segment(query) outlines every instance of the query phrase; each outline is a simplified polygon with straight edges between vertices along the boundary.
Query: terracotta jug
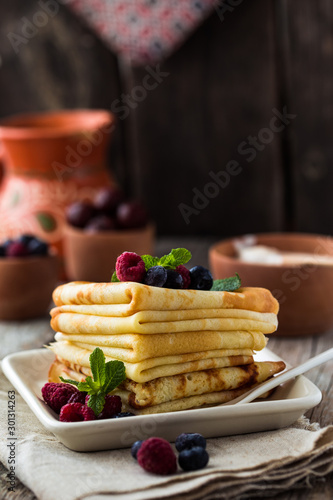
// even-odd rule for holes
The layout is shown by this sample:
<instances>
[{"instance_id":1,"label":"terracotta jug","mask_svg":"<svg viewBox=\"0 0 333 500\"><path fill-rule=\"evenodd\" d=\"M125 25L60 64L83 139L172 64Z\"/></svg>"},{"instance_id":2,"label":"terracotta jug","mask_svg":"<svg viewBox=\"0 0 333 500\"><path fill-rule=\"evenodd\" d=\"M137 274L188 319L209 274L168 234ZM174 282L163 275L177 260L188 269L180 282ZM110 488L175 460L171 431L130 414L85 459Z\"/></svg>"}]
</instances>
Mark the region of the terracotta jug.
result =
<instances>
[{"instance_id":1,"label":"terracotta jug","mask_svg":"<svg viewBox=\"0 0 333 500\"><path fill-rule=\"evenodd\" d=\"M106 166L106 149L113 133L114 125L114 117L110 112L103 110L66 110L62 111L19 115L0 121L0 137L4 166L4 176L1 184L0 199L0 241L26 233L34 234L46 240L61 252L62 248L62 238L66 206L76 200L92 199L98 187L114 184Z\"/></svg>"}]
</instances>

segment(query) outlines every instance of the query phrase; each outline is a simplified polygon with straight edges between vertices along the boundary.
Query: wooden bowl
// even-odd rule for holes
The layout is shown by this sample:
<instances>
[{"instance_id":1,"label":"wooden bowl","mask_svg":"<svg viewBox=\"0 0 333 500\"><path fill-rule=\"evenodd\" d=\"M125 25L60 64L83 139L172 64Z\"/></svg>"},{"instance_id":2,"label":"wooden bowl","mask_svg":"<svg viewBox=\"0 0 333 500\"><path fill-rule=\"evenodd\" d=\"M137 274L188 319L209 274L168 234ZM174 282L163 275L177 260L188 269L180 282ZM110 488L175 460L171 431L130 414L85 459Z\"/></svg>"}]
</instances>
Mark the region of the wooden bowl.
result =
<instances>
[{"instance_id":1,"label":"wooden bowl","mask_svg":"<svg viewBox=\"0 0 333 500\"><path fill-rule=\"evenodd\" d=\"M49 256L12 258L0 258L0 320L22 320L39 317L47 314L50 305L52 300L52 293L57 283L59 267L58 257L54 255Z\"/></svg>"},{"instance_id":2,"label":"wooden bowl","mask_svg":"<svg viewBox=\"0 0 333 500\"><path fill-rule=\"evenodd\" d=\"M242 286L264 287L270 290L280 303L278 334L294 336L319 334L328 330L333 326L333 267L316 265L280 265L262 264L243 262L236 257L235 241L242 238L232 238L218 243L212 246L209 251L210 266L215 279L219 279L233 275L238 272L241 278ZM255 244L268 246L284 251L311 253L315 255L333 255L333 239L327 236L289 233L255 234Z\"/></svg>"},{"instance_id":3,"label":"wooden bowl","mask_svg":"<svg viewBox=\"0 0 333 500\"><path fill-rule=\"evenodd\" d=\"M148 225L142 229L105 231L91 233L68 225L64 229L64 245L65 267L67 276L70 280L79 281L109 282L115 267L116 260L119 255L125 251L131 251L140 255L147 254L152 254L154 250L154 235L155 233L153 225Z\"/></svg>"}]
</instances>

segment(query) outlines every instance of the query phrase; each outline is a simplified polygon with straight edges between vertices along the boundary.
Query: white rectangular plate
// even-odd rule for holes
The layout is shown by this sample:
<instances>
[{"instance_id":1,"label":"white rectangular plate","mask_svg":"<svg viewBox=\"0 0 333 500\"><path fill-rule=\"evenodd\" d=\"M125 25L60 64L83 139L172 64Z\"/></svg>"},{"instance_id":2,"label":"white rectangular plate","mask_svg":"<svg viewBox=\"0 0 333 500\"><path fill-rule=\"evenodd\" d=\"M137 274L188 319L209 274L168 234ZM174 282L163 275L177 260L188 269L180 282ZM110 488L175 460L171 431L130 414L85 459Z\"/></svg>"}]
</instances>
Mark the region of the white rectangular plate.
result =
<instances>
[{"instance_id":1,"label":"white rectangular plate","mask_svg":"<svg viewBox=\"0 0 333 500\"><path fill-rule=\"evenodd\" d=\"M48 371L55 355L46 349L38 349L11 354L2 360L2 368L5 374L43 425L50 431L67 447L76 451L93 451L129 447L137 440L142 440L152 436L159 436L173 442L181 432L198 432L207 438L277 429L290 425L307 410L317 405L321 400L321 391L305 377L301 376L276 389L273 395L268 399L235 406L219 406L161 414L137 416L117 419L71 423L60 423L57 416L41 399L41 388L47 381ZM255 360L266 360L277 361L281 359L266 348L255 356Z\"/></svg>"}]
</instances>

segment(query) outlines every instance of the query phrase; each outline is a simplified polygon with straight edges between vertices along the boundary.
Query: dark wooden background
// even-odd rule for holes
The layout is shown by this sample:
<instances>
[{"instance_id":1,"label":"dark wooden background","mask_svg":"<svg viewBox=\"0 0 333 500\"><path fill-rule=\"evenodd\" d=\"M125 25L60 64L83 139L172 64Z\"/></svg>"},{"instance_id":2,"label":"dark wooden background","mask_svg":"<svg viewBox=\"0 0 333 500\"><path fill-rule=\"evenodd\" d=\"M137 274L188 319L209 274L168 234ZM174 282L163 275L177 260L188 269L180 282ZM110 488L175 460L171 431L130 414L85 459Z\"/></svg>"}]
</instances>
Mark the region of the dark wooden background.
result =
<instances>
[{"instance_id":1,"label":"dark wooden background","mask_svg":"<svg viewBox=\"0 0 333 500\"><path fill-rule=\"evenodd\" d=\"M290 230L326 233L332 233L333 211L331 207L333 170L333 143L331 136L333 121L333 2L326 0L244 0L234 11L225 13L223 20L216 11L159 69L170 74L123 119L119 116L117 131L110 152L110 166L118 180L131 194L142 198L154 216L160 234L207 235L221 237L248 232ZM82 107L110 109L115 100L142 83L147 72L146 68L135 68L118 59L91 31L64 6L60 6L59 13L15 53L8 37L9 32L20 34L22 27L22 17L32 18L39 7L37 0L1 0L0 5L1 38L0 53L0 117L24 111ZM202 192L209 179L209 171L222 171L230 160L238 160L243 170L197 214L190 217L190 223L186 224L179 210L180 202L192 206L193 187ZM268 127L274 108L282 111L283 106L297 117L249 162L238 151L239 146L249 135L256 136L262 128Z\"/></svg>"}]
</instances>

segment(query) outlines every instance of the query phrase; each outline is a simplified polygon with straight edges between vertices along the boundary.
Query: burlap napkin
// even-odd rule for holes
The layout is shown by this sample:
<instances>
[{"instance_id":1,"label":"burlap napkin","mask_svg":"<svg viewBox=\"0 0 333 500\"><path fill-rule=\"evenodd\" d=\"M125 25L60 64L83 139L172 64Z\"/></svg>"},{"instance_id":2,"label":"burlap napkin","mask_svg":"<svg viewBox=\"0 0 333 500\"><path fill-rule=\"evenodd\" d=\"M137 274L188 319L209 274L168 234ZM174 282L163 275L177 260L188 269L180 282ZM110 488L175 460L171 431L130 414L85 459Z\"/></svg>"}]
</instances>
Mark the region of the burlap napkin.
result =
<instances>
[{"instance_id":1,"label":"burlap napkin","mask_svg":"<svg viewBox=\"0 0 333 500\"><path fill-rule=\"evenodd\" d=\"M317 425L311 425L303 418L291 427L275 431L213 439L208 440L207 448L210 455L210 461L207 467L201 471L181 473L166 477L149 474L142 470L132 458L128 449L88 453L79 453L68 450L51 434L41 425L20 396L16 393L16 414L15 475L42 500L104 499L108 498L126 500L149 500L165 498L194 500L229 499L266 496L304 484L309 484L311 478L325 475L333 470L333 425L320 430ZM2 438L0 446L0 459L7 467L10 450L8 446L8 390L14 390L0 370L0 431Z\"/></svg>"}]
</instances>

